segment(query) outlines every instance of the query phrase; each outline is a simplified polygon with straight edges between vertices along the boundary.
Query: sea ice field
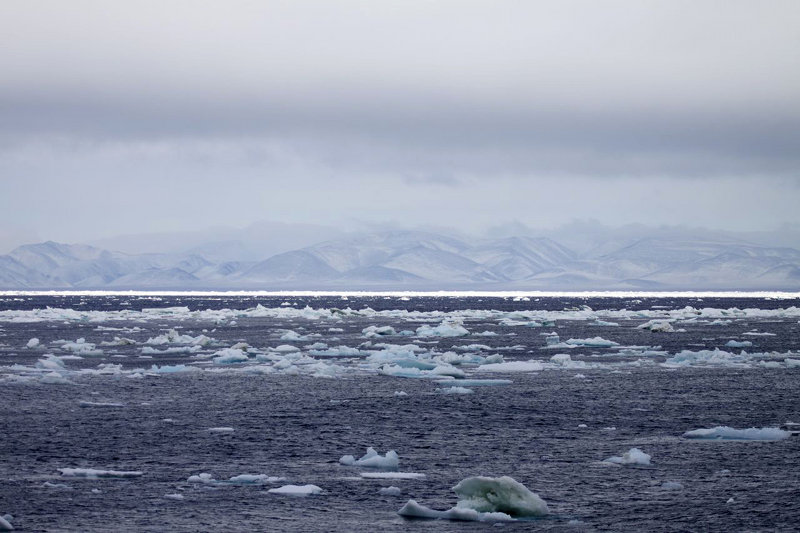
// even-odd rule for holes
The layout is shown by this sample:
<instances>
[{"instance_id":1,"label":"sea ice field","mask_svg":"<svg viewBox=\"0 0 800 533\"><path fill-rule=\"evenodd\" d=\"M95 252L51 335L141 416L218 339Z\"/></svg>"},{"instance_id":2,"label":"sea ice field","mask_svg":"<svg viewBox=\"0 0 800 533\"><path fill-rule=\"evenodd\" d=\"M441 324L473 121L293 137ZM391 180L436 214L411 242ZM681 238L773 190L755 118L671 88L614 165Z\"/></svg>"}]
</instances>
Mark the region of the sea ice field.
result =
<instances>
[{"instance_id":1,"label":"sea ice field","mask_svg":"<svg viewBox=\"0 0 800 533\"><path fill-rule=\"evenodd\" d=\"M796 531L800 520L800 438L785 429L800 421L800 297L621 295L617 296L277 295L36 294L0 293L0 530L39 531L479 531L497 528L506 531Z\"/></svg>"}]
</instances>

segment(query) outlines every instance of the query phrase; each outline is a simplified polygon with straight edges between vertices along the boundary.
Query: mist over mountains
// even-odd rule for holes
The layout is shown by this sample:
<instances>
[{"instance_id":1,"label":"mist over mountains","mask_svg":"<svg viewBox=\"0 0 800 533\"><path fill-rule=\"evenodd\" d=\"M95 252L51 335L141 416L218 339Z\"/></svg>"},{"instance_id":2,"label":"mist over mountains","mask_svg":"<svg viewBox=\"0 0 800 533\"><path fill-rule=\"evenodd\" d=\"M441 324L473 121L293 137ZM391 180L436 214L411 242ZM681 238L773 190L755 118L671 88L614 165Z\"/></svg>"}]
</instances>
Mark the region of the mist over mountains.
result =
<instances>
[{"instance_id":1,"label":"mist over mountains","mask_svg":"<svg viewBox=\"0 0 800 533\"><path fill-rule=\"evenodd\" d=\"M435 290L444 289L592 290L642 290L716 289L723 290L800 289L800 250L780 244L794 240L797 230L745 235L759 239L757 243L734 234L676 227L656 229L635 225L615 229L584 221L549 232L549 237L520 225L494 228L485 237L477 238L444 231L395 230L350 233L322 226L260 222L242 230L220 228L203 232L129 236L90 245L46 242L21 246L0 257L0 287L6 289L307 289Z\"/></svg>"}]
</instances>

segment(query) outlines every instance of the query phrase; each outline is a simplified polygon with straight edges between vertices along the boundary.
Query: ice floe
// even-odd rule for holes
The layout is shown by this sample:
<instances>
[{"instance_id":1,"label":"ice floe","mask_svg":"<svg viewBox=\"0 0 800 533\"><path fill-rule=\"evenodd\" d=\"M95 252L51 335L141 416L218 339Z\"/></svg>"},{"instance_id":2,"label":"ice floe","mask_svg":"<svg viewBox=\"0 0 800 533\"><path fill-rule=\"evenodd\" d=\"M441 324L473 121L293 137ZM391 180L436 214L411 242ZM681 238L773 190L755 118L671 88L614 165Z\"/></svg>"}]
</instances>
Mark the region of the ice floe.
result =
<instances>
[{"instance_id":1,"label":"ice floe","mask_svg":"<svg viewBox=\"0 0 800 533\"><path fill-rule=\"evenodd\" d=\"M342 464L348 466L359 466L372 468L393 469L399 467L399 455L393 450L388 451L383 457L373 447L368 447L364 456L356 460L353 455L346 455L341 457L339 461Z\"/></svg>"},{"instance_id":2,"label":"ice floe","mask_svg":"<svg viewBox=\"0 0 800 533\"><path fill-rule=\"evenodd\" d=\"M625 465L650 465L651 456L638 448L632 448L620 456L613 456L604 460L604 462Z\"/></svg>"},{"instance_id":3,"label":"ice floe","mask_svg":"<svg viewBox=\"0 0 800 533\"><path fill-rule=\"evenodd\" d=\"M138 471L125 471L107 470L88 468L60 468L61 475L66 477L96 479L103 478L133 478L142 476L144 472Z\"/></svg>"},{"instance_id":4,"label":"ice floe","mask_svg":"<svg viewBox=\"0 0 800 533\"><path fill-rule=\"evenodd\" d=\"M763 441L774 441L786 439L791 436L791 432L782 430L776 427L769 427L757 428L753 427L746 429L737 429L726 426L717 426L712 428L705 428L688 431L683 434L683 437L691 439L722 440L740 440Z\"/></svg>"},{"instance_id":5,"label":"ice floe","mask_svg":"<svg viewBox=\"0 0 800 533\"><path fill-rule=\"evenodd\" d=\"M518 518L539 517L549 514L549 509L546 502L522 484L507 476L496 478L478 476L465 479L452 488L460 499L455 506L445 511L438 511L419 504L414 500L409 500L397 513L403 516L417 518L491 522L511 521Z\"/></svg>"},{"instance_id":6,"label":"ice floe","mask_svg":"<svg viewBox=\"0 0 800 533\"><path fill-rule=\"evenodd\" d=\"M287 485L277 488L269 489L268 493L295 496L306 496L319 494L323 492L321 488L315 485L309 484L304 485Z\"/></svg>"}]
</instances>

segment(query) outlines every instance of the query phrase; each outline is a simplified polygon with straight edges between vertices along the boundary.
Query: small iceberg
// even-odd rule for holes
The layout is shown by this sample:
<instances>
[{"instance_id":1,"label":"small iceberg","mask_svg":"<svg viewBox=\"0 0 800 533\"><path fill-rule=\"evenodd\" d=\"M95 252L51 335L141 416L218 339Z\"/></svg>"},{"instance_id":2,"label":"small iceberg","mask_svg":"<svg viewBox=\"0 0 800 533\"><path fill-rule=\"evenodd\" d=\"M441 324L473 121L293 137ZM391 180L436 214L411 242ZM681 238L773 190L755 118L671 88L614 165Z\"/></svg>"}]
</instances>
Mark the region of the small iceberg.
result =
<instances>
[{"instance_id":1,"label":"small iceberg","mask_svg":"<svg viewBox=\"0 0 800 533\"><path fill-rule=\"evenodd\" d=\"M427 476L423 473L401 472L364 472L360 474L362 478L371 479L422 479Z\"/></svg>"},{"instance_id":2,"label":"small iceberg","mask_svg":"<svg viewBox=\"0 0 800 533\"><path fill-rule=\"evenodd\" d=\"M779 428L771 427L757 428L753 427L746 429L736 429L726 426L718 426L708 429L698 429L685 432L682 436L689 439L714 440L733 440L756 441L776 441L785 439L791 436L791 432L783 430Z\"/></svg>"},{"instance_id":3,"label":"small iceberg","mask_svg":"<svg viewBox=\"0 0 800 533\"><path fill-rule=\"evenodd\" d=\"M106 470L86 468L61 468L59 470L64 477L69 477L93 479L106 478L128 478L139 477L143 475L143 472L139 471L124 471Z\"/></svg>"},{"instance_id":4,"label":"small iceberg","mask_svg":"<svg viewBox=\"0 0 800 533\"><path fill-rule=\"evenodd\" d=\"M287 485L276 488L270 489L266 492L277 494L296 496L306 496L323 493L323 491L320 487L310 484L304 485Z\"/></svg>"},{"instance_id":5,"label":"small iceberg","mask_svg":"<svg viewBox=\"0 0 800 533\"><path fill-rule=\"evenodd\" d=\"M365 455L357 460L351 455L346 455L340 458L339 462L343 465L350 466L358 466L383 469L396 469L399 465L399 455L393 450L386 452L385 456L381 456L374 448L368 447Z\"/></svg>"},{"instance_id":6,"label":"small iceberg","mask_svg":"<svg viewBox=\"0 0 800 533\"><path fill-rule=\"evenodd\" d=\"M646 465L650 465L651 455L645 453L637 448L632 448L621 456L615 456L605 459L604 462L625 465L629 464Z\"/></svg>"},{"instance_id":7,"label":"small iceberg","mask_svg":"<svg viewBox=\"0 0 800 533\"><path fill-rule=\"evenodd\" d=\"M409 500L398 512L402 517L490 522L512 521L517 518L546 516L549 512L546 502L522 484L507 476L496 478L478 476L464 479L453 488L459 498L457 505L445 511L433 510L418 503L414 500Z\"/></svg>"}]
</instances>

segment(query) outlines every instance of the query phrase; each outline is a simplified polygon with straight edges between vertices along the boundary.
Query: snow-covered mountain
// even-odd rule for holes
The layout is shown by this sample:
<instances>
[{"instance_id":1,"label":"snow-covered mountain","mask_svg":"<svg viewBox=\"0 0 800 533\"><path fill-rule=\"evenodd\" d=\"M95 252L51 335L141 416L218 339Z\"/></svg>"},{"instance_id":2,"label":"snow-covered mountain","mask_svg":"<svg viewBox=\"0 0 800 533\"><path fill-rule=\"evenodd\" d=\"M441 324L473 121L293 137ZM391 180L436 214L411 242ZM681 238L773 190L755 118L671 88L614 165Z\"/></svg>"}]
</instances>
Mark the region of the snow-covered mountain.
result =
<instances>
[{"instance_id":1,"label":"snow-covered mountain","mask_svg":"<svg viewBox=\"0 0 800 533\"><path fill-rule=\"evenodd\" d=\"M800 250L786 247L763 246L731 238L709 239L707 235L693 240L684 234L664 234L625 242L603 241L580 254L546 237L515 236L491 239L468 239L421 231L386 231L331 240L253 261L249 254L236 261L237 244L214 242L196 244L182 253L127 254L81 244L40 243L22 246L0 258L0 288L229 289L444 289L450 288L579 290L630 289L800 289Z\"/></svg>"}]
</instances>

